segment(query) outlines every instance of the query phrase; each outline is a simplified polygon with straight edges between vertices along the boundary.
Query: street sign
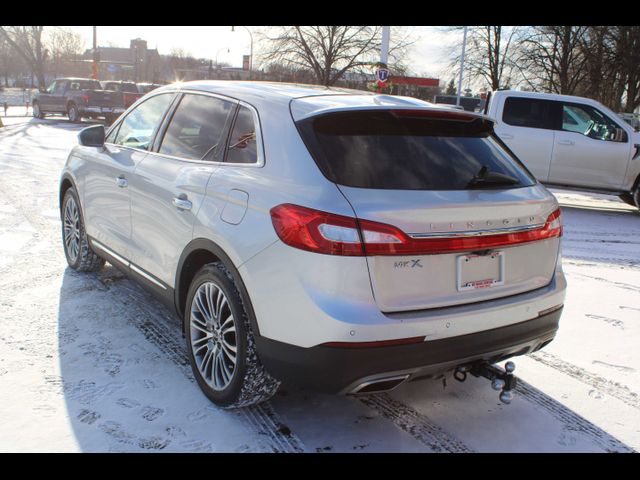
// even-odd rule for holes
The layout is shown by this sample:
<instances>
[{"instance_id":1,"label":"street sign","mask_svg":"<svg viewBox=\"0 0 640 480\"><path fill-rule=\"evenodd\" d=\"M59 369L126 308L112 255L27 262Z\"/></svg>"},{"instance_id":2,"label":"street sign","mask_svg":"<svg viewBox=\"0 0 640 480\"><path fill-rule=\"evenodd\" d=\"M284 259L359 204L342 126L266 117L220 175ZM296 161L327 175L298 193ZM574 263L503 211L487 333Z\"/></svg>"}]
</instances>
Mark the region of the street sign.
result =
<instances>
[{"instance_id":1,"label":"street sign","mask_svg":"<svg viewBox=\"0 0 640 480\"><path fill-rule=\"evenodd\" d=\"M378 82L385 83L389 78L389 70L385 68L379 68L376 72L376 79Z\"/></svg>"}]
</instances>

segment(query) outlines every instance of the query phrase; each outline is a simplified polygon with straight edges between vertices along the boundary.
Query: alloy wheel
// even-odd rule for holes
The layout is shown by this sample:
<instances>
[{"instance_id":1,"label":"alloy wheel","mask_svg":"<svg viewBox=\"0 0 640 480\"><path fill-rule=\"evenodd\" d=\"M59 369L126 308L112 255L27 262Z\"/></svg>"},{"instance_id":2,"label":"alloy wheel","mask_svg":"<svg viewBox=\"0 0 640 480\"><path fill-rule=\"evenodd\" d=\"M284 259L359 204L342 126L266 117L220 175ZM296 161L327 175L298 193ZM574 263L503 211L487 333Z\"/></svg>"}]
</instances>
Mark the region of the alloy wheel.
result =
<instances>
[{"instance_id":1,"label":"alloy wheel","mask_svg":"<svg viewBox=\"0 0 640 480\"><path fill-rule=\"evenodd\" d=\"M80 246L80 216L78 207L73 197L69 196L65 205L64 216L64 241L66 251L72 263L75 263L78 257Z\"/></svg>"},{"instance_id":2,"label":"alloy wheel","mask_svg":"<svg viewBox=\"0 0 640 480\"><path fill-rule=\"evenodd\" d=\"M69 118L72 123L78 122L79 120L77 108L75 105L72 105L69 109Z\"/></svg>"},{"instance_id":3,"label":"alloy wheel","mask_svg":"<svg viewBox=\"0 0 640 480\"><path fill-rule=\"evenodd\" d=\"M221 391L228 387L233 379L237 364L237 345L235 321L226 296L217 284L209 281L200 285L193 298L190 313L190 343L194 359L199 372L206 383L215 391Z\"/></svg>"}]
</instances>

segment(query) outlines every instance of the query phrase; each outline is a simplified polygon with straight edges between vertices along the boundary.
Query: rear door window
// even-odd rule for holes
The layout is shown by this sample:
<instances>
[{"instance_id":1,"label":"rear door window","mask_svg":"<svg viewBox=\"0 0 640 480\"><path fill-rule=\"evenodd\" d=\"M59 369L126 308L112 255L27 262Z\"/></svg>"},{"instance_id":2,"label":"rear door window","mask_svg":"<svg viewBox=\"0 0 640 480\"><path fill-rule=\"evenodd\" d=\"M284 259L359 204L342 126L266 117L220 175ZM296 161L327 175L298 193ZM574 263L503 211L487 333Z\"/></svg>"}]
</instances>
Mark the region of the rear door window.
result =
<instances>
[{"instance_id":1,"label":"rear door window","mask_svg":"<svg viewBox=\"0 0 640 480\"><path fill-rule=\"evenodd\" d=\"M177 108L169 124L159 149L157 153L193 160L216 160L223 150L223 142L225 129L228 120L236 105L234 102L207 95L185 94Z\"/></svg>"},{"instance_id":2,"label":"rear door window","mask_svg":"<svg viewBox=\"0 0 640 480\"><path fill-rule=\"evenodd\" d=\"M559 124L561 117L561 103L553 101L518 97L507 97L505 101L502 120L507 124L513 126L555 130L559 129Z\"/></svg>"},{"instance_id":3,"label":"rear door window","mask_svg":"<svg viewBox=\"0 0 640 480\"><path fill-rule=\"evenodd\" d=\"M333 182L346 186L379 189L420 190L461 190L481 187L473 184L474 177L485 176L491 172L492 180L502 175L510 177L509 187L529 186L535 184L535 180L518 161L509 154L493 136L492 122L481 118L470 121L447 119L436 119L414 113L400 114L390 110L364 111L332 113L300 121L298 126L304 141L323 174Z\"/></svg>"}]
</instances>

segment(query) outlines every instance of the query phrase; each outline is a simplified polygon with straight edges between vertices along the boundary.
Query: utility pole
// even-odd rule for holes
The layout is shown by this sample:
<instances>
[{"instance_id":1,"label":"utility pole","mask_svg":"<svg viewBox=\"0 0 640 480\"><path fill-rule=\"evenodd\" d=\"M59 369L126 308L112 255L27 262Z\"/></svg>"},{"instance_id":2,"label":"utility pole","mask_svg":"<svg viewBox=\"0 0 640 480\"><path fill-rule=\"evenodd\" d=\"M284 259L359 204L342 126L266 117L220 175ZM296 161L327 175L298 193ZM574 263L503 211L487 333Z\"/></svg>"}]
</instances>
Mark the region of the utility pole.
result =
<instances>
[{"instance_id":1,"label":"utility pole","mask_svg":"<svg viewBox=\"0 0 640 480\"><path fill-rule=\"evenodd\" d=\"M386 65L388 61L389 44L390 38L390 26L382 26L382 40L381 47L380 62Z\"/></svg>"},{"instance_id":2,"label":"utility pole","mask_svg":"<svg viewBox=\"0 0 640 480\"><path fill-rule=\"evenodd\" d=\"M97 39L97 27L93 25L93 51L92 74L92 78L97 81L98 73L98 64L99 58L98 60Z\"/></svg>"},{"instance_id":3,"label":"utility pole","mask_svg":"<svg viewBox=\"0 0 640 480\"><path fill-rule=\"evenodd\" d=\"M460 104L461 92L463 76L464 66L464 61L466 44L467 32L467 26L464 26L463 40L461 57L460 70L458 85L457 98L456 105L459 106Z\"/></svg>"},{"instance_id":4,"label":"utility pole","mask_svg":"<svg viewBox=\"0 0 640 480\"><path fill-rule=\"evenodd\" d=\"M242 26L248 33L250 37L250 47L249 68L249 80L252 80L253 62L253 37L251 31L246 26ZM233 25L231 31L235 33L235 28Z\"/></svg>"}]
</instances>

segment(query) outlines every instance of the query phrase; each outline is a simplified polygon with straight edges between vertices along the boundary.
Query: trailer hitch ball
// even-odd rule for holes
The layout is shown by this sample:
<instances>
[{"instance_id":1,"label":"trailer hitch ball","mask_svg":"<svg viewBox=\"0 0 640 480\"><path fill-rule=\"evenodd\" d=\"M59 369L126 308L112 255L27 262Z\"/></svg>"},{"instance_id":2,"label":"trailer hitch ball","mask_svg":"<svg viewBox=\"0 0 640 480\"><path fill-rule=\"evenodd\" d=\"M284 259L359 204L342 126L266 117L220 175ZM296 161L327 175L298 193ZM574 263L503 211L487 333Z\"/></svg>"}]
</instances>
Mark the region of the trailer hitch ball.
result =
<instances>
[{"instance_id":1,"label":"trailer hitch ball","mask_svg":"<svg viewBox=\"0 0 640 480\"><path fill-rule=\"evenodd\" d=\"M504 390L500 393L499 397L500 401L505 404L510 404L513 398L513 394L511 390Z\"/></svg>"},{"instance_id":2,"label":"trailer hitch ball","mask_svg":"<svg viewBox=\"0 0 640 480\"><path fill-rule=\"evenodd\" d=\"M516 386L516 378L513 373L515 370L515 366L514 362L506 362L504 370L496 365L492 365L486 362L481 361L472 365L469 372L476 377L482 377L488 379L491 383L492 389L500 392L499 397L500 401L506 404L512 403L513 395L513 390ZM458 369L457 373L462 369Z\"/></svg>"},{"instance_id":3,"label":"trailer hitch ball","mask_svg":"<svg viewBox=\"0 0 640 480\"><path fill-rule=\"evenodd\" d=\"M500 391L505 387L505 381L501 379L497 378L493 380L491 385L493 390Z\"/></svg>"}]
</instances>

